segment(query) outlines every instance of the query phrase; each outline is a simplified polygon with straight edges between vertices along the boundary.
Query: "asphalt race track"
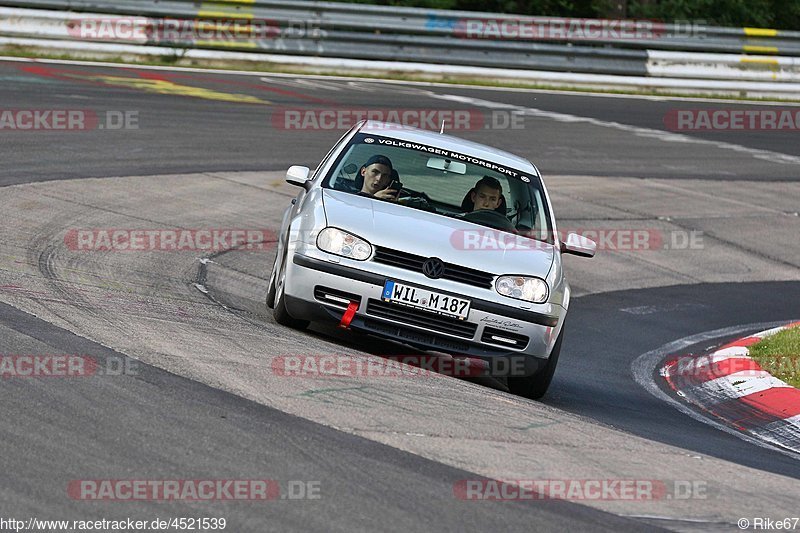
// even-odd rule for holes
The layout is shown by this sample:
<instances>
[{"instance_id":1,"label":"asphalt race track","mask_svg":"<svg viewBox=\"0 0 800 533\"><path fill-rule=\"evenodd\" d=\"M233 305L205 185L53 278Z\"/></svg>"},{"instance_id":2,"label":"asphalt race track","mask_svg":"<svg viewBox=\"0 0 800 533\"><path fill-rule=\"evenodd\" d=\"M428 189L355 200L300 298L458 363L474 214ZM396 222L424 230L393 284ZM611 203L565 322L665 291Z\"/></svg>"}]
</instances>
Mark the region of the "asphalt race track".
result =
<instances>
[{"instance_id":1,"label":"asphalt race track","mask_svg":"<svg viewBox=\"0 0 800 533\"><path fill-rule=\"evenodd\" d=\"M128 116L127 128L108 123L76 131L0 129L0 354L80 354L97 362L99 371L92 377L0 379L0 399L3 403L0 518L86 519L225 517L230 531L627 530L735 531L739 517L794 517L800 493L800 462L795 454L744 439L693 418L651 394L635 380L632 365L640 355L681 339L725 328L754 333L755 325L800 319L800 179L798 131L671 131L668 117L680 110L781 109L768 105L518 91L350 80L144 69L0 60L0 110L84 110L100 118ZM339 128L297 130L286 126L285 111L389 109L468 110L480 125L451 133L529 157L543 171L560 227L622 232L644 229L659 246L639 251L609 238L594 259L565 258L574 292L562 355L551 389L540 403L512 396L497 382L434 376L400 379L386 377L288 378L273 372L276 356L337 354L362 359L410 352L400 346L320 325L301 333L278 326L263 304L281 214L295 192L282 178L292 163L314 167L342 132ZM198 252L80 252L70 247L69 232L81 228L263 228L268 239L264 250L206 254ZM75 480L275 480L281 492L273 501L92 501L74 497ZM653 480L668 487L666 495L651 501L610 498L532 501L472 501L457 497L459 482L488 479ZM734 338L732 333L683 347L692 354ZM511 114L521 121L514 129L495 127ZM703 490L678 496L674 488L688 483Z\"/></svg>"}]
</instances>

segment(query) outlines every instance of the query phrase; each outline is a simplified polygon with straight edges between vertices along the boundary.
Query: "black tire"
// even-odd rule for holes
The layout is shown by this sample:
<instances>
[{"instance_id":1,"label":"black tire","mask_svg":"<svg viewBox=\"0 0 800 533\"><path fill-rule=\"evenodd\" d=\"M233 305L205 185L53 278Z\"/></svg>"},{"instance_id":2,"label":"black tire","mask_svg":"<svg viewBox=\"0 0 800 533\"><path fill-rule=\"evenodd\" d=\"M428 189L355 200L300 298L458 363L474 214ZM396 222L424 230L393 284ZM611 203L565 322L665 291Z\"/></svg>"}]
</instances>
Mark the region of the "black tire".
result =
<instances>
[{"instance_id":1,"label":"black tire","mask_svg":"<svg viewBox=\"0 0 800 533\"><path fill-rule=\"evenodd\" d=\"M268 290L265 303L268 308L275 309L276 283L277 278L280 273L281 266L286 264L282 262L287 253L281 254L281 246L279 241L277 247L277 251L268 286ZM289 235L287 232L286 239L288 242Z\"/></svg>"},{"instance_id":2,"label":"black tire","mask_svg":"<svg viewBox=\"0 0 800 533\"><path fill-rule=\"evenodd\" d=\"M275 278L277 277L277 273L275 271L278 266L278 261L279 259L276 255L276 257L268 287L268 291L266 297L266 301L265 301L267 308L271 309L275 309L275 296L276 292L275 283Z\"/></svg>"},{"instance_id":3,"label":"black tire","mask_svg":"<svg viewBox=\"0 0 800 533\"><path fill-rule=\"evenodd\" d=\"M273 299L277 298L273 310L273 317L278 324L295 329L301 330L309 327L310 321L294 318L287 311L285 303L285 294L283 287L285 282L286 256L284 256L282 263L282 267L280 272L276 274L274 285L274 290Z\"/></svg>"},{"instance_id":4,"label":"black tire","mask_svg":"<svg viewBox=\"0 0 800 533\"><path fill-rule=\"evenodd\" d=\"M565 326L562 325L562 329L557 339L550 356L546 365L536 373L530 376L518 377L507 377L507 384L510 391L514 394L531 399L539 399L543 397L547 391L554 375L561 349Z\"/></svg>"},{"instance_id":5,"label":"black tire","mask_svg":"<svg viewBox=\"0 0 800 533\"><path fill-rule=\"evenodd\" d=\"M278 324L295 329L301 330L306 329L309 325L311 321L298 319L291 316L286 309L285 304L284 295L282 292L273 310L273 317Z\"/></svg>"}]
</instances>

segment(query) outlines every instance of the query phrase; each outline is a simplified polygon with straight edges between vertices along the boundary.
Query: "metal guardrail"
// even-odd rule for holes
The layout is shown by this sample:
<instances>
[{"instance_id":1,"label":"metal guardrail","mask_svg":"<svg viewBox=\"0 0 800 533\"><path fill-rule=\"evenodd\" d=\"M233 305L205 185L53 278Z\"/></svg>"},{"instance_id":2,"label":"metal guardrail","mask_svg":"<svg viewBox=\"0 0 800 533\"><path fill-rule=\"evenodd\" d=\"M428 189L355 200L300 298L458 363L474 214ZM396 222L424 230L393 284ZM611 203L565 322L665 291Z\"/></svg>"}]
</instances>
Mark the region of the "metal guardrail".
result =
<instances>
[{"instance_id":1,"label":"metal guardrail","mask_svg":"<svg viewBox=\"0 0 800 533\"><path fill-rule=\"evenodd\" d=\"M198 39L165 39L155 30L146 41L126 41L130 44L146 44L175 49L178 56L185 49L205 49L340 58L429 63L466 66L636 76L666 76L664 69L680 63L683 56L668 53L685 52L686 62L712 66L711 79L734 74L733 78L779 81L796 81L795 71L800 69L792 57L762 58L746 61L727 54L753 53L800 56L800 32L745 28L726 28L670 24L651 24L650 38L617 38L612 41L585 35L546 40L540 38L470 38L467 24L506 24L512 28L536 24L568 27L577 20L552 17L523 17L499 14L292 0L223 0L202 2L191 0L0 0L0 6L25 9L0 9L0 36L14 38L72 40L87 42L109 42L101 38L82 38L74 36L74 25L83 18L100 16L145 17L147 27L156 28L167 19L190 21L233 19L245 21L268 21L280 29L302 24L305 34L239 39L226 42ZM656 74L650 71L653 50L663 51ZM679 77L703 78L695 68L679 70ZM736 71L755 71L752 76L737 76ZM586 26L604 22L583 20ZM789 77L774 72L791 70Z\"/></svg>"},{"instance_id":2,"label":"metal guardrail","mask_svg":"<svg viewBox=\"0 0 800 533\"><path fill-rule=\"evenodd\" d=\"M645 63L647 56L645 51L545 43L525 43L514 41L487 41L427 35L329 29L332 25L320 26L305 19L306 26L322 30L312 35L220 41L197 39L175 40L156 37L136 43L174 48L178 50L196 48L281 54L310 55L321 57L437 63L469 66L632 75L646 75ZM6 15L7 25L0 14L0 35L11 37L78 40L68 25L80 25L81 14L66 15L62 12L29 11L16 22L13 14ZM199 11L188 2L159 2L159 9L169 8L169 18L197 20ZM133 15L123 0L114 3L114 7L99 12L115 15ZM302 19L273 14L271 18L263 18L282 26ZM146 24L156 29L162 18L152 18ZM180 12L172 10L175 5L192 8ZM106 42L102 39L85 38L83 42ZM123 39L113 39L115 43L127 42ZM154 12L146 12L147 16L154 17ZM98 16L92 12L88 18Z\"/></svg>"},{"instance_id":3,"label":"metal guardrail","mask_svg":"<svg viewBox=\"0 0 800 533\"><path fill-rule=\"evenodd\" d=\"M489 43L488 39L463 39L463 29L467 21L494 21L500 23L529 24L540 23L568 25L576 20L556 17L528 17L480 12L452 11L417 8L406 8L344 3L289 0L272 0L200 2L189 0L1 0L0 5L61 10L184 19L234 17L283 22L300 20L324 28L341 31L353 30L397 34L447 37ZM688 21L684 24L665 24L653 23L661 35L653 39L614 39L614 48L623 48L726 53L764 53L776 55L800 55L800 32L754 28L730 28L707 26ZM562 42L601 45L609 45L608 40L587 37L576 40L566 39ZM518 38L516 42L529 42L542 40Z\"/></svg>"}]
</instances>

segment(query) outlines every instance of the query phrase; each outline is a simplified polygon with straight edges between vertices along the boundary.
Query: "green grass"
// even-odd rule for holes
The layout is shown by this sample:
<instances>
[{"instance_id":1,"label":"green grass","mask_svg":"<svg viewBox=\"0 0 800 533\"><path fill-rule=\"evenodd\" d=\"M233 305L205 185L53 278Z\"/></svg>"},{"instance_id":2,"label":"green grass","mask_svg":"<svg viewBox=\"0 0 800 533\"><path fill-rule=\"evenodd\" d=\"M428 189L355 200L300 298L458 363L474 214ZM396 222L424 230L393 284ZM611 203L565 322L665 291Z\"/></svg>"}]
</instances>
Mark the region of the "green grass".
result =
<instances>
[{"instance_id":1,"label":"green grass","mask_svg":"<svg viewBox=\"0 0 800 533\"><path fill-rule=\"evenodd\" d=\"M583 93L631 95L733 100L745 102L800 102L800 98L774 98L708 93L686 93L664 90L590 88L553 84L545 84L499 80L490 78L475 78L441 75L419 75L380 71L342 71L322 69L317 67L291 66L274 63L260 63L256 62L184 59L179 55L171 55L159 57L138 56L134 59L129 56L124 57L93 53L63 53L53 52L43 49L8 45L0 48L0 56L66 60L90 60L131 65L161 66L174 67L179 66L206 69L227 69L254 72L291 74L307 74L370 78L385 80L429 82L487 87L548 90Z\"/></svg>"},{"instance_id":2,"label":"green grass","mask_svg":"<svg viewBox=\"0 0 800 533\"><path fill-rule=\"evenodd\" d=\"M765 370L777 378L795 387L800 388L800 327L794 327L765 338L756 344L749 347L750 354L759 364Z\"/></svg>"}]
</instances>

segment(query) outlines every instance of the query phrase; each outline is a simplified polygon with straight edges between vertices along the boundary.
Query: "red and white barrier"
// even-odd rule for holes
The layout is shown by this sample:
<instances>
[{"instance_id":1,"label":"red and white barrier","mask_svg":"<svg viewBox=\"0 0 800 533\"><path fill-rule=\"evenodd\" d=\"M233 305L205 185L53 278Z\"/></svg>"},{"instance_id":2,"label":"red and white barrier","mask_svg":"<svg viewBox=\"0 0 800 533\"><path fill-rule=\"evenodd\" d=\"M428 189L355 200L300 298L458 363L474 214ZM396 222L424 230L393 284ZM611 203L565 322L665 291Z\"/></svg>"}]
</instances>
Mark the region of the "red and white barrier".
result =
<instances>
[{"instance_id":1,"label":"red and white barrier","mask_svg":"<svg viewBox=\"0 0 800 533\"><path fill-rule=\"evenodd\" d=\"M705 355L682 356L671 360L661 368L660 373L670 388L687 401L738 430L767 441L795 451L800 451L800 390L774 377L749 356L749 347L766 337L788 328L800 327L800 321L735 340Z\"/></svg>"}]
</instances>

